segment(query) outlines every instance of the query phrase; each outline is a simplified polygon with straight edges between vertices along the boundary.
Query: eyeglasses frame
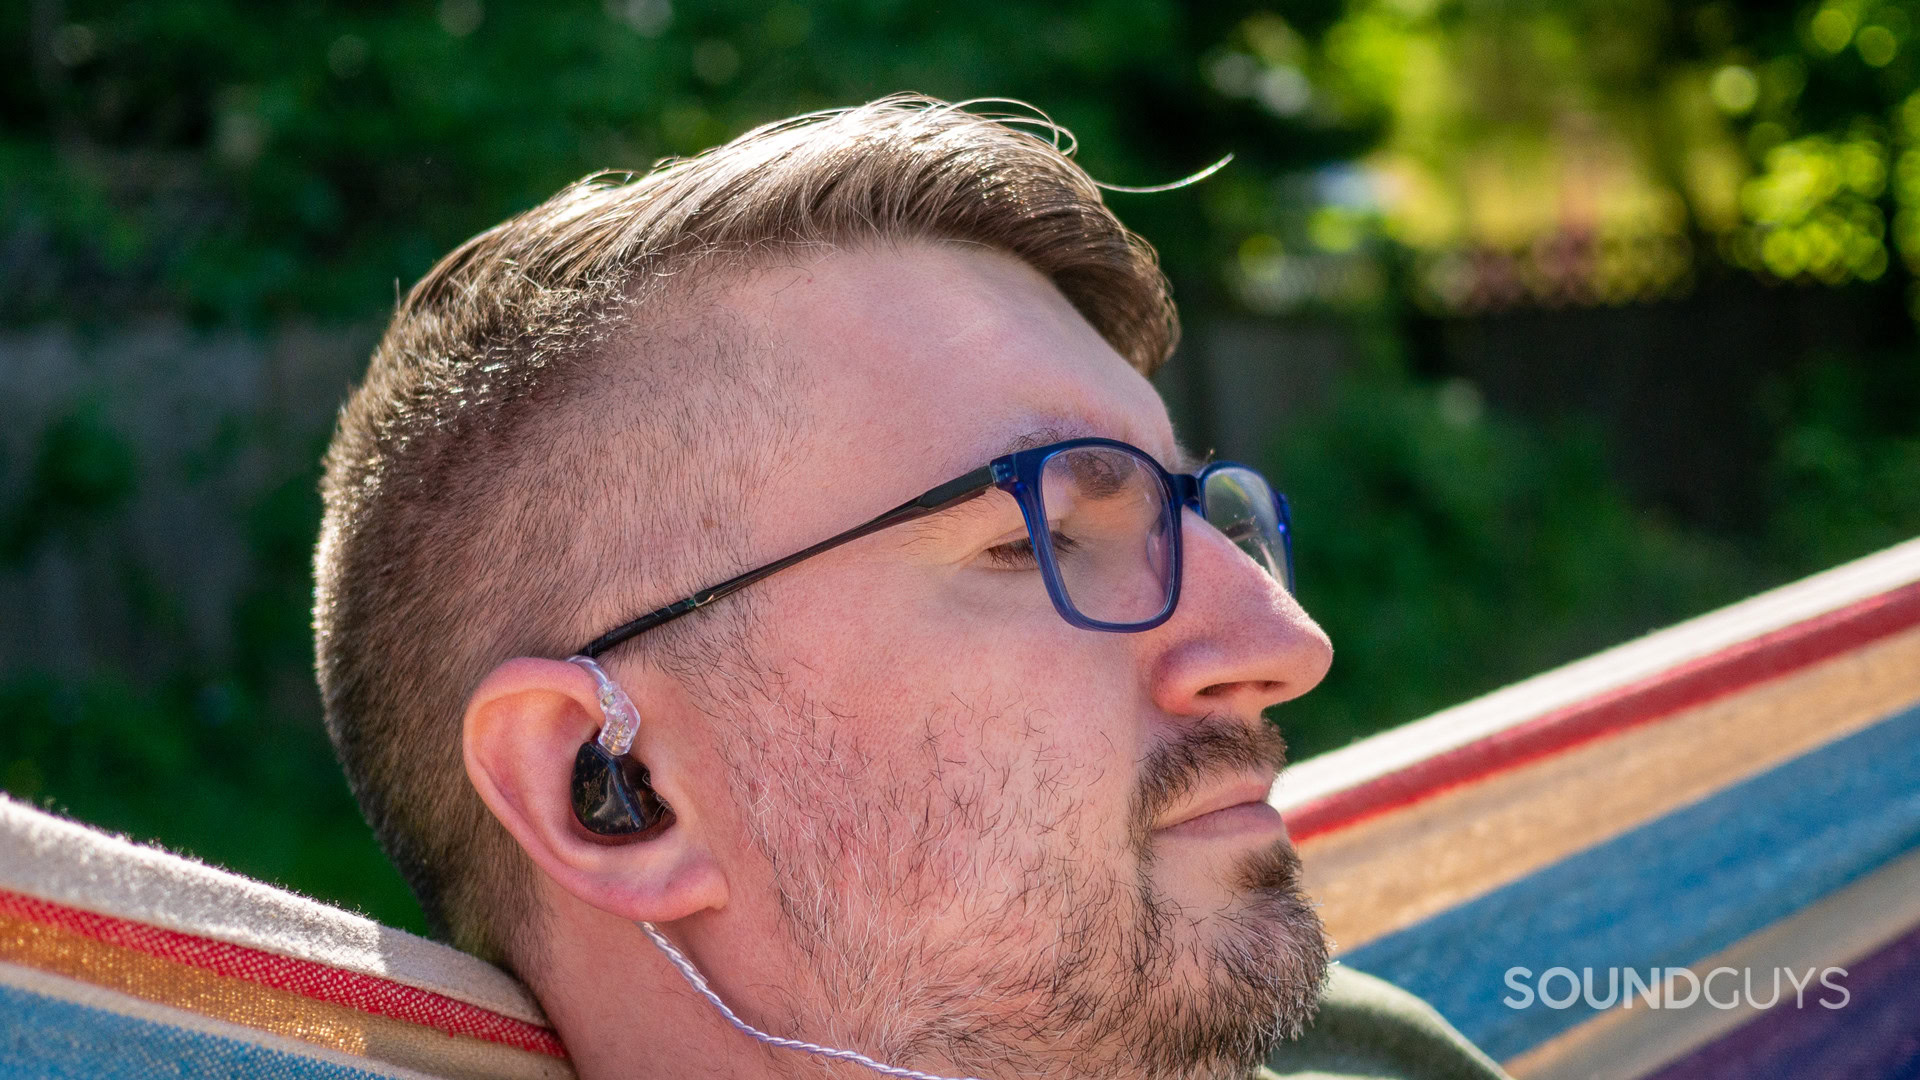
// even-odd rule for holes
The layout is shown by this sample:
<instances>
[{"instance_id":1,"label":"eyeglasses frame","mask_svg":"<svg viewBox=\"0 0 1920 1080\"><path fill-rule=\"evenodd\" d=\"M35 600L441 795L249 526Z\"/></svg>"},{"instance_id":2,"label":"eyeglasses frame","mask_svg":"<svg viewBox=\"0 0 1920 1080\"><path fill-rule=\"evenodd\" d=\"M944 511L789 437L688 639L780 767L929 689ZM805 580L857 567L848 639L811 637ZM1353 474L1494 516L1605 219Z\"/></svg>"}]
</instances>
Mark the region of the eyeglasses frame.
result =
<instances>
[{"instance_id":1,"label":"eyeglasses frame","mask_svg":"<svg viewBox=\"0 0 1920 1080\"><path fill-rule=\"evenodd\" d=\"M1206 480L1217 471L1238 467L1260 477L1272 497L1285 560L1283 587L1292 592L1294 579L1290 509L1287 499L1255 469L1229 461L1215 461L1192 473L1171 473L1146 451L1120 440L1083 436L998 456L988 464L935 487L848 530L641 615L605 633L577 652L591 659L644 632L681 617L808 558L879 531L952 508L997 488L1016 498L1050 598L1057 612L1070 624L1081 629L1109 632L1144 632L1163 624L1177 608L1183 577L1182 553L1183 509L1192 508L1204 522ZM1167 603L1155 617L1137 622L1115 623L1087 618L1069 600L1056 563L1039 480L1047 460L1060 453L1082 448L1104 448L1128 453L1146 462L1160 481L1168 503L1169 516L1176 524L1169 537L1169 581Z\"/></svg>"}]
</instances>

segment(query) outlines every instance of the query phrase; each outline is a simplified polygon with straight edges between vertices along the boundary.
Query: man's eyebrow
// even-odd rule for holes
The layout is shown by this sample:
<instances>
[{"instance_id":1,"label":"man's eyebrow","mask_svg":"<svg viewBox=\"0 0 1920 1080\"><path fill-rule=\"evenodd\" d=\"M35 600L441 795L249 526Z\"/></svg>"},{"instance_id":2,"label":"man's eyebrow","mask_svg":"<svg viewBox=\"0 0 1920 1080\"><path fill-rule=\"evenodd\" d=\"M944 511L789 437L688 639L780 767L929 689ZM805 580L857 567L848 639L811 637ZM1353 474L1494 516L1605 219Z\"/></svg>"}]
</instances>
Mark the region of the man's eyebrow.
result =
<instances>
[{"instance_id":1,"label":"man's eyebrow","mask_svg":"<svg viewBox=\"0 0 1920 1080\"><path fill-rule=\"evenodd\" d=\"M1081 422L1064 420L1019 436L1009 442L993 456L997 457L1073 438L1102 434L1091 425ZM1172 472L1189 472L1197 470L1206 460L1206 456L1196 454L1175 436L1168 446L1160 447L1145 444L1141 448L1161 461L1162 465Z\"/></svg>"},{"instance_id":2,"label":"man's eyebrow","mask_svg":"<svg viewBox=\"0 0 1920 1080\"><path fill-rule=\"evenodd\" d=\"M1074 438L1100 434L1092 425L1077 421L1063 420L1015 437L1006 444L992 457L997 457ZM1151 455L1155 456L1168 471L1178 473L1189 473L1197 471L1209 461L1212 454L1198 454L1176 436L1159 452L1151 445L1141 447Z\"/></svg>"},{"instance_id":3,"label":"man's eyebrow","mask_svg":"<svg viewBox=\"0 0 1920 1080\"><path fill-rule=\"evenodd\" d=\"M1092 433L1091 427L1082 423L1060 426L1050 426L1038 429L1016 437L991 456L998 457L1041 446L1087 435Z\"/></svg>"}]
</instances>

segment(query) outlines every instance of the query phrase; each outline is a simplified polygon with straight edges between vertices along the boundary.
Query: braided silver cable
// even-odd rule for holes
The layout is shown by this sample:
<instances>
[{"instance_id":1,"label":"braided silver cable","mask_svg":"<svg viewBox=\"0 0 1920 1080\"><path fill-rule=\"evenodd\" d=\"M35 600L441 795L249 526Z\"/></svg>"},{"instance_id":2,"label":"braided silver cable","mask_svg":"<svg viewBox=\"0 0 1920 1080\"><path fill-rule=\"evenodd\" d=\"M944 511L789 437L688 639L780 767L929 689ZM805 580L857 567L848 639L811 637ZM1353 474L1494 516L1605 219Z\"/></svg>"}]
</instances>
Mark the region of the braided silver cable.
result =
<instances>
[{"instance_id":1,"label":"braided silver cable","mask_svg":"<svg viewBox=\"0 0 1920 1080\"><path fill-rule=\"evenodd\" d=\"M635 924L645 931L693 989L714 1006L734 1028L762 1043L779 1048L800 1051L835 1060L849 1061L886 1075L907 1080L978 1080L978 1078L951 1078L885 1064L852 1050L833 1048L799 1040L775 1036L759 1030L738 1017L710 987L705 979L692 963L649 922L639 921Z\"/></svg>"}]
</instances>

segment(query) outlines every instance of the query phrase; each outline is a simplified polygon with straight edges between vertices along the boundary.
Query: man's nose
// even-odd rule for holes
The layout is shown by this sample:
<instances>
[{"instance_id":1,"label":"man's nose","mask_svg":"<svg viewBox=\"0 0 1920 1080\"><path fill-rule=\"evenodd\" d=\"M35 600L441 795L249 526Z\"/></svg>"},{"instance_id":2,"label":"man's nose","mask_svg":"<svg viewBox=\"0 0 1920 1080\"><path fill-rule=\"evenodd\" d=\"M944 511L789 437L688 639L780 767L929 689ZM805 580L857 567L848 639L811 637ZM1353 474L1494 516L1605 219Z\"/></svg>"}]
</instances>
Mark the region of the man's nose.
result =
<instances>
[{"instance_id":1,"label":"man's nose","mask_svg":"<svg viewBox=\"0 0 1920 1080\"><path fill-rule=\"evenodd\" d=\"M1193 716L1224 714L1250 720L1266 707L1302 695L1320 682L1331 664L1332 648L1327 636L1277 580L1210 523L1189 509L1183 513L1183 576L1178 606L1167 622L1148 635L1157 651L1150 666L1155 703L1168 713Z\"/></svg>"}]
</instances>

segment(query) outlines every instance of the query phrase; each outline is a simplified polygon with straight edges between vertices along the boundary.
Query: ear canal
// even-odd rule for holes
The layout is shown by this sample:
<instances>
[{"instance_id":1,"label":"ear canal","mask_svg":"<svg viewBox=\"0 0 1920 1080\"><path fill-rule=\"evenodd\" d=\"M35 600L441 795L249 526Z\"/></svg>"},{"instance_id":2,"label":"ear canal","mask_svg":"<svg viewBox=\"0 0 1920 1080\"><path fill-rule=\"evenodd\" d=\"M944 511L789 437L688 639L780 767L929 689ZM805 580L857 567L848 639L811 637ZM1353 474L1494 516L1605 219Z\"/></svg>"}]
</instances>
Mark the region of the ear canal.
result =
<instances>
[{"instance_id":1,"label":"ear canal","mask_svg":"<svg viewBox=\"0 0 1920 1080\"><path fill-rule=\"evenodd\" d=\"M574 763L571 784L571 803L576 818L584 828L598 836L640 839L663 830L673 819L671 808L653 791L646 767L628 755L615 756L594 740L582 744Z\"/></svg>"}]
</instances>

